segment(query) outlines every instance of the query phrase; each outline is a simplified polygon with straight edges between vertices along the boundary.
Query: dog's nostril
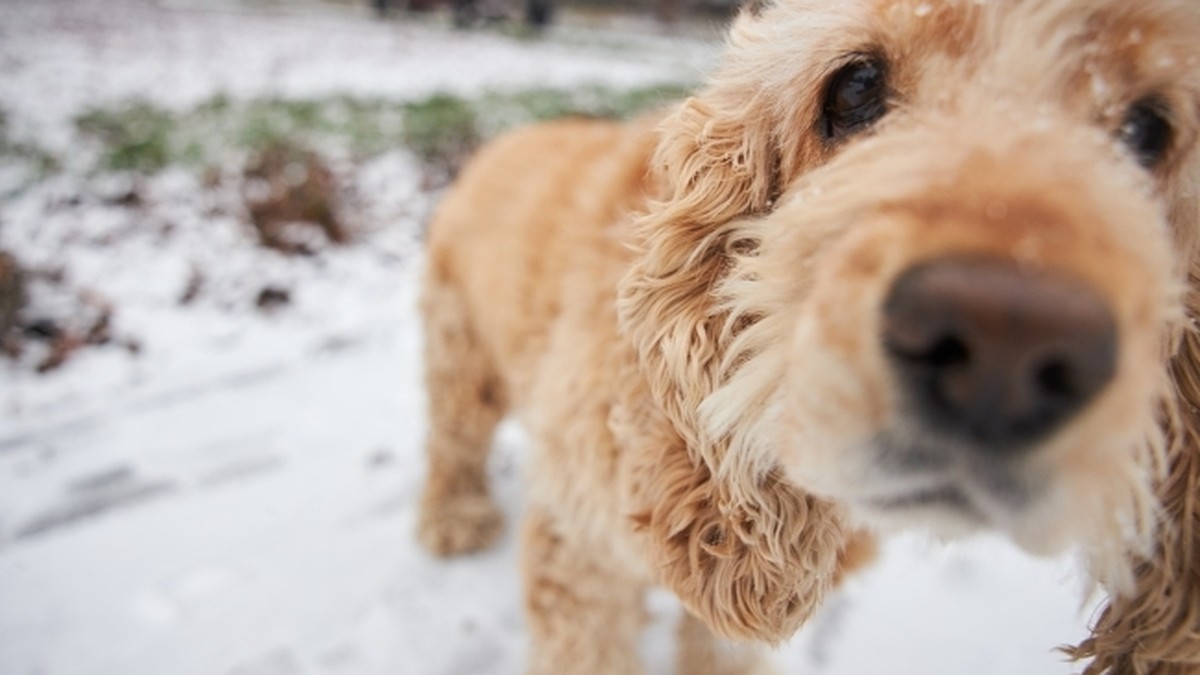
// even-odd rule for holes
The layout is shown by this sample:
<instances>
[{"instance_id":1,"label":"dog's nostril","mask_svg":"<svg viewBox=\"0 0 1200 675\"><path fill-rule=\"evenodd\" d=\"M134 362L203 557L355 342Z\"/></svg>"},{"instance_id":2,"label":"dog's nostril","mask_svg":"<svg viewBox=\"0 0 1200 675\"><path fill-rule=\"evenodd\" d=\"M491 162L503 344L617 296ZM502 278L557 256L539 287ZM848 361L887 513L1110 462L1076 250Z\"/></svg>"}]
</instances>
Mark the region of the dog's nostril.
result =
<instances>
[{"instance_id":1,"label":"dog's nostril","mask_svg":"<svg viewBox=\"0 0 1200 675\"><path fill-rule=\"evenodd\" d=\"M1070 367L1064 359L1053 359L1045 362L1036 370L1036 382L1041 391L1047 394L1060 397L1069 397L1073 395L1075 388L1074 379Z\"/></svg>"},{"instance_id":2,"label":"dog's nostril","mask_svg":"<svg viewBox=\"0 0 1200 675\"><path fill-rule=\"evenodd\" d=\"M906 271L895 281L883 307L883 343L909 411L937 431L964 438L976 447L996 450L1024 447L1053 431L1092 400L1114 375L1116 359L1116 324L1104 300L1089 287L1072 279L1025 271L1003 260L983 258L950 258L926 263Z\"/></svg>"},{"instance_id":3,"label":"dog's nostril","mask_svg":"<svg viewBox=\"0 0 1200 675\"><path fill-rule=\"evenodd\" d=\"M969 362L970 354L968 348L958 336L946 335L937 340L930 351L924 359L927 364L934 367L948 367L964 365Z\"/></svg>"},{"instance_id":4,"label":"dog's nostril","mask_svg":"<svg viewBox=\"0 0 1200 675\"><path fill-rule=\"evenodd\" d=\"M911 334L899 339L896 331L885 330L885 348L892 359L905 362L915 369L934 370L948 370L968 366L971 357L969 349L962 339L950 333L920 337ZM888 325L888 329L897 329L895 323Z\"/></svg>"}]
</instances>

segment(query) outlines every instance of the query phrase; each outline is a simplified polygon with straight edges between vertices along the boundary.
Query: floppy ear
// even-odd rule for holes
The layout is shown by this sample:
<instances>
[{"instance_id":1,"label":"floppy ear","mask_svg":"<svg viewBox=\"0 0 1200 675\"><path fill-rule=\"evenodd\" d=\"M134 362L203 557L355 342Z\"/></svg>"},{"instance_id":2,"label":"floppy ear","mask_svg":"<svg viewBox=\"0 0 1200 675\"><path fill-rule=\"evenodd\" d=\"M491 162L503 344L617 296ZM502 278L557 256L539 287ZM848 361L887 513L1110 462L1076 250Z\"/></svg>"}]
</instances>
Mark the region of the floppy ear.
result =
<instances>
[{"instance_id":1,"label":"floppy ear","mask_svg":"<svg viewBox=\"0 0 1200 675\"><path fill-rule=\"evenodd\" d=\"M660 125L660 139L652 164L658 198L638 224L635 239L640 254L620 285L619 306L622 327L635 346L654 395L686 437L698 425L694 415L699 402L712 391L722 349L721 336L725 317L716 310L713 289L727 271L730 252L753 247L753 242L738 236L738 219L769 212L787 180L820 161L827 151L815 132L822 68L796 68L795 54L813 51L796 48L795 42L816 44L823 33L819 15L807 28L788 24L791 38L783 45L777 27L788 21L792 10L774 7L761 16L745 10L730 30L728 48L709 85L674 110Z\"/></svg>"},{"instance_id":2,"label":"floppy ear","mask_svg":"<svg viewBox=\"0 0 1200 675\"><path fill-rule=\"evenodd\" d=\"M1092 658L1085 675L1144 673L1158 675L1186 675L1200 672L1200 334L1193 330L1184 333L1181 347L1170 366L1177 399L1177 413L1169 425L1170 440L1168 475L1157 489L1163 512L1152 557L1135 556L1132 562L1136 582L1132 593L1112 598L1093 627L1091 637L1068 652L1076 659ZM1193 325L1200 316L1200 269L1193 269L1190 277L1187 313Z\"/></svg>"},{"instance_id":3,"label":"floppy ear","mask_svg":"<svg viewBox=\"0 0 1200 675\"><path fill-rule=\"evenodd\" d=\"M769 117L755 92L739 92L728 86L711 88L682 104L664 121L652 168L661 194L637 225L638 256L620 286L619 307L623 332L632 340L645 375L657 401L686 435L696 426L695 411L701 401L713 388L721 351L720 334L723 321L714 308L713 290L727 269L727 248L730 244L731 220L767 209L776 189L777 156L771 138Z\"/></svg>"},{"instance_id":4,"label":"floppy ear","mask_svg":"<svg viewBox=\"0 0 1200 675\"><path fill-rule=\"evenodd\" d=\"M647 426L645 420L654 415L642 410L641 436L632 448L628 499L637 532L643 537L660 582L673 591L693 614L719 634L729 638L758 640L774 644L789 638L821 604L827 590L837 583L845 572L869 561L874 555L874 542L867 534L850 531L836 505L803 493L784 483L775 472L762 478L749 497L745 488L737 498L700 463L693 461L682 439L664 422Z\"/></svg>"},{"instance_id":5,"label":"floppy ear","mask_svg":"<svg viewBox=\"0 0 1200 675\"><path fill-rule=\"evenodd\" d=\"M790 636L810 616L844 569L870 558L869 538L851 531L837 506L801 492L773 471L761 476L721 471L728 440L707 438L697 417L701 402L720 384L728 321L714 290L729 270L730 256L748 243L739 232L739 219L768 211L779 189L782 154L771 109L755 79L719 76L716 83L682 105L664 121L654 163L660 197L638 224L638 256L621 284L619 307L623 329L636 351L642 389L627 399L626 411L640 422L616 422L630 449L629 507L660 581L675 593L691 611L722 636L776 643ZM658 405L647 411L647 397Z\"/></svg>"}]
</instances>

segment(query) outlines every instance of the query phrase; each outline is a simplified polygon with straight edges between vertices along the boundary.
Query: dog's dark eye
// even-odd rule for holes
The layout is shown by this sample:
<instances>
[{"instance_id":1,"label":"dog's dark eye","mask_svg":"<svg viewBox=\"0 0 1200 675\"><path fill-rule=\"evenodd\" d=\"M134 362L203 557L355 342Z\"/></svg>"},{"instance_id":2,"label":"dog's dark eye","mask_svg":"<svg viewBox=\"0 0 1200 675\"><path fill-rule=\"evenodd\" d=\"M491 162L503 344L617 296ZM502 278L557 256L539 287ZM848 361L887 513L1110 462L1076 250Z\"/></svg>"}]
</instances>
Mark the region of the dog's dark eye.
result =
<instances>
[{"instance_id":1,"label":"dog's dark eye","mask_svg":"<svg viewBox=\"0 0 1200 675\"><path fill-rule=\"evenodd\" d=\"M1168 120L1162 104L1152 99L1146 99L1133 104L1128 111L1119 132L1119 138L1130 150L1142 166L1152 169L1162 161L1171 145L1174 133L1171 124Z\"/></svg>"},{"instance_id":2,"label":"dog's dark eye","mask_svg":"<svg viewBox=\"0 0 1200 675\"><path fill-rule=\"evenodd\" d=\"M879 119L887 112L887 96L886 69L880 60L871 58L857 61L845 66L834 75L827 89L824 102L821 130L827 140L836 140L865 128Z\"/></svg>"}]
</instances>

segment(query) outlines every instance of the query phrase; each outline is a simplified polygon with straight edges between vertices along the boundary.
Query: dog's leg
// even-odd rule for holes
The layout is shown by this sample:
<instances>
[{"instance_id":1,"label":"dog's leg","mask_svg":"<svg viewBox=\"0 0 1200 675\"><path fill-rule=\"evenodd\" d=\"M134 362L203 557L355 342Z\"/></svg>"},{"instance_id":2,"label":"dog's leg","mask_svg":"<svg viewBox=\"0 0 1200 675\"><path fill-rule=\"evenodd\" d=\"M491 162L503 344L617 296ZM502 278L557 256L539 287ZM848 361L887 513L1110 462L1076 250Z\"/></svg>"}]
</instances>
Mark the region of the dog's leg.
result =
<instances>
[{"instance_id":1,"label":"dog's leg","mask_svg":"<svg viewBox=\"0 0 1200 675\"><path fill-rule=\"evenodd\" d=\"M525 521L522 557L528 626L531 639L529 675L635 675L642 672L637 653L637 640L647 618L643 603L644 587L599 563L597 555L572 542L555 530L553 520L545 510L532 505Z\"/></svg>"},{"instance_id":2,"label":"dog's leg","mask_svg":"<svg viewBox=\"0 0 1200 675\"><path fill-rule=\"evenodd\" d=\"M431 271L426 281L422 310L424 315L426 384L429 398L429 427L427 441L428 472L420 507L418 538L427 549L441 557L477 551L491 545L502 529L502 515L488 492L486 461L494 429L506 411L504 390L494 367L476 338L461 296L453 284Z\"/></svg>"},{"instance_id":3,"label":"dog's leg","mask_svg":"<svg viewBox=\"0 0 1200 675\"><path fill-rule=\"evenodd\" d=\"M680 675L770 675L778 672L771 665L760 647L748 644L738 644L720 638L712 633L710 629L689 612L685 611L680 620L678 632L678 648L676 664L676 672Z\"/></svg>"}]
</instances>

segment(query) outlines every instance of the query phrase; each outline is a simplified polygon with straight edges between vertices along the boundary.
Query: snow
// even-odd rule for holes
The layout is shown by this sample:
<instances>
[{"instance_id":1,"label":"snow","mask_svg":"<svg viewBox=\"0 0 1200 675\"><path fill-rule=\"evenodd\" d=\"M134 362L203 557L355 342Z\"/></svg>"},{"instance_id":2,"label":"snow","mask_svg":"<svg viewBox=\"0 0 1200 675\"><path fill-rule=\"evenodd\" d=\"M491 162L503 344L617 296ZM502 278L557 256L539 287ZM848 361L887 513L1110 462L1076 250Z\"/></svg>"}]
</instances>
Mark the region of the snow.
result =
<instances>
[{"instance_id":1,"label":"snow","mask_svg":"<svg viewBox=\"0 0 1200 675\"><path fill-rule=\"evenodd\" d=\"M432 205L414 159L400 149L349 169L361 231L355 244L292 259L255 246L228 189L208 190L187 170L171 169L136 183L144 205L131 209L106 200L127 178L91 174L69 153L79 142L70 120L83 109L139 98L181 109L223 92L235 97L351 94L409 101L441 90L464 94L541 85L634 85L695 80L711 62L716 41L691 34L664 36L633 22L611 29L578 21L538 41L450 31L430 21L376 22L359 5L198 3L121 0L0 1L0 101L13 132L69 157L65 170L0 201L0 245L32 265L61 267L71 287L85 289L115 307L115 332L141 345L136 354L116 346L83 350L57 371L38 376L23 362L0 364L0 673L11 675L507 674L521 672L525 646L513 527L495 551L452 561L435 561L414 544L415 500L422 476L423 399L415 293L421 264L420 231ZM990 537L944 546L907 535L889 543L880 564L849 582L801 634L775 654L782 671L833 675L875 673L1061 674L1074 671L1052 648L1083 636L1096 603L1082 601L1083 582L1067 560L1035 560ZM511 523L520 517L521 472L528 444L518 427L505 425L497 438L492 467L495 489ZM657 620L643 645L654 672L670 672L670 623L679 608L663 593L649 603ZM252 300L267 284L291 290L290 305L266 314ZM198 269L204 290L186 306L179 299Z\"/></svg>"}]
</instances>

